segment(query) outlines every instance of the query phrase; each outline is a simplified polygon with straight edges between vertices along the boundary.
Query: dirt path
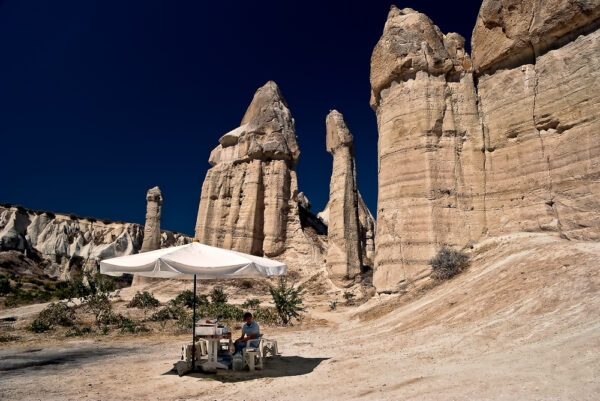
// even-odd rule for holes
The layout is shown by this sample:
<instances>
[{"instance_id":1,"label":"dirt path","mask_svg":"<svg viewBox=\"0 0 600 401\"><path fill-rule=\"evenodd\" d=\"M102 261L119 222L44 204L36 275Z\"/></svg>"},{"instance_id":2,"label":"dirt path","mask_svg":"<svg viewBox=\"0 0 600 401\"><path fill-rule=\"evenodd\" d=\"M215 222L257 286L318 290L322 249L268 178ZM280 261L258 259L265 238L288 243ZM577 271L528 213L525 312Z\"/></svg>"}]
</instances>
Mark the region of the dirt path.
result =
<instances>
[{"instance_id":1,"label":"dirt path","mask_svg":"<svg viewBox=\"0 0 600 401\"><path fill-rule=\"evenodd\" d=\"M295 329L271 330L265 334L279 341L284 358L269 362L265 371L254 373L195 374L181 378L169 371L173 363L179 359L181 345L188 339L162 337L101 342L84 341L38 346L33 349L0 348L0 400L71 400L90 399L113 400L225 400L234 399L257 400L335 400L362 399L385 400L409 399L512 400L518 399L595 400L600 392L600 244L574 243L549 236L532 234L504 238L482 244L474 252L474 263L466 273L409 301L397 296L379 296L357 310L346 308L330 313L324 305L312 313L315 317L327 319L327 326L301 330Z\"/></svg>"}]
</instances>

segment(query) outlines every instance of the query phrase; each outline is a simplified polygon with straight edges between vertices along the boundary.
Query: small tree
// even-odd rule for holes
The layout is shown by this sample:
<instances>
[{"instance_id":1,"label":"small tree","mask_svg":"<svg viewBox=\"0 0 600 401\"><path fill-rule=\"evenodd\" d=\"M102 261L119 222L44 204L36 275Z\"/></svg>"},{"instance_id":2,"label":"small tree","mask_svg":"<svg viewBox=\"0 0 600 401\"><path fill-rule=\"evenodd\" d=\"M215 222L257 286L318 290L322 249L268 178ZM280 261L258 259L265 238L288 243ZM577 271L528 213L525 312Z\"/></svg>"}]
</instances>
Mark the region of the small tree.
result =
<instances>
[{"instance_id":1,"label":"small tree","mask_svg":"<svg viewBox=\"0 0 600 401\"><path fill-rule=\"evenodd\" d=\"M295 288L293 283L289 286L288 286L286 277L281 276L277 286L269 286L269 290L275 304L275 307L282 322L285 325L289 324L293 318L298 318L301 312L307 310L302 305L304 293L303 285Z\"/></svg>"},{"instance_id":2,"label":"small tree","mask_svg":"<svg viewBox=\"0 0 600 401\"><path fill-rule=\"evenodd\" d=\"M222 288L217 286L213 288L210 294L210 297L213 304L217 304L222 303L222 304L226 303L228 298L227 296L224 292Z\"/></svg>"},{"instance_id":3,"label":"small tree","mask_svg":"<svg viewBox=\"0 0 600 401\"><path fill-rule=\"evenodd\" d=\"M465 254L447 247L443 246L433 259L428 262L432 267L432 271L430 275L433 279L440 280L446 280L451 278L465 269L469 264L469 257Z\"/></svg>"}]
</instances>

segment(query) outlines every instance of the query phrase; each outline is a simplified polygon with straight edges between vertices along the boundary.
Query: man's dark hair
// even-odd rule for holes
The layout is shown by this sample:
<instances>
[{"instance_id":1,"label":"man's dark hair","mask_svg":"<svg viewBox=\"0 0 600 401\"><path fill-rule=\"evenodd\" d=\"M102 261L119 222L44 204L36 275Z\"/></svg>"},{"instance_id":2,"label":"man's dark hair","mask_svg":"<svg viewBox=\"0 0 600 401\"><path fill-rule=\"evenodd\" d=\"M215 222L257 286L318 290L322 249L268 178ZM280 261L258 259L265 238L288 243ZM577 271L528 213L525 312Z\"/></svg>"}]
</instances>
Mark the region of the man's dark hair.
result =
<instances>
[{"instance_id":1,"label":"man's dark hair","mask_svg":"<svg viewBox=\"0 0 600 401\"><path fill-rule=\"evenodd\" d=\"M244 312L243 319L245 320L250 317L252 317L252 314L250 312L246 312L245 314Z\"/></svg>"}]
</instances>

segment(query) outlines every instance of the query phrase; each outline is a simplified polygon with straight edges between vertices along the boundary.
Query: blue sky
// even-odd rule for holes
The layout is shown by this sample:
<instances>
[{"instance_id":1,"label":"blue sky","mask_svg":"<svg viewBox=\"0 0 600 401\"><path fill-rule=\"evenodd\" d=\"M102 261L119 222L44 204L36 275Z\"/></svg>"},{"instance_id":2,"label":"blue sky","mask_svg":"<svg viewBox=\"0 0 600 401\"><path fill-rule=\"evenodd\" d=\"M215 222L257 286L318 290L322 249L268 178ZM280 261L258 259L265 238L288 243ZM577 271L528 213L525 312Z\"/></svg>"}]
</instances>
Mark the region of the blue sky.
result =
<instances>
[{"instance_id":1,"label":"blue sky","mask_svg":"<svg viewBox=\"0 0 600 401\"><path fill-rule=\"evenodd\" d=\"M310 198L315 214L327 204L332 160L325 148L325 118L331 108L342 112L355 139L358 186L373 215L377 209L377 131L375 115L369 106L369 76L371 52L381 34L390 5L389 1L344 2L340 1L211 2L191 1L46 1L0 0L0 166L3 172L0 187L0 201L32 208L144 224L146 190L158 184L164 195L162 228L192 234L202 185L208 166L208 157L221 135L238 126L255 90L269 80L277 82L295 118L301 154L298 169L299 188ZM427 14L444 32L457 31L469 40L481 1L446 2L416 0L396 2L397 7L410 7Z\"/></svg>"}]
</instances>

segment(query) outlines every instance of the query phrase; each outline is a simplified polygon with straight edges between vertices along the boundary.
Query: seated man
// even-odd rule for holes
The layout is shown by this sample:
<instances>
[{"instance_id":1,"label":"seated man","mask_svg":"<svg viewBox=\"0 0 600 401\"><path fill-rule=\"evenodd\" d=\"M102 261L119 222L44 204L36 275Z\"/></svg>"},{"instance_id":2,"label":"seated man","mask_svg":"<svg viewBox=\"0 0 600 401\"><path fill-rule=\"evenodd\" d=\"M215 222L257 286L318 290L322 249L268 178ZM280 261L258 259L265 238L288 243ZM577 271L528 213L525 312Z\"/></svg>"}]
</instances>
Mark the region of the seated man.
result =
<instances>
[{"instance_id":1,"label":"seated man","mask_svg":"<svg viewBox=\"0 0 600 401\"><path fill-rule=\"evenodd\" d=\"M243 316L245 323L242 328L242 336L234 342L235 348L235 354L240 352L247 347L248 343L255 339L261 338L259 327L257 323L253 321L253 317L251 313L247 312Z\"/></svg>"}]
</instances>

